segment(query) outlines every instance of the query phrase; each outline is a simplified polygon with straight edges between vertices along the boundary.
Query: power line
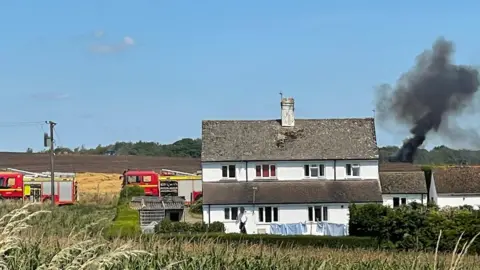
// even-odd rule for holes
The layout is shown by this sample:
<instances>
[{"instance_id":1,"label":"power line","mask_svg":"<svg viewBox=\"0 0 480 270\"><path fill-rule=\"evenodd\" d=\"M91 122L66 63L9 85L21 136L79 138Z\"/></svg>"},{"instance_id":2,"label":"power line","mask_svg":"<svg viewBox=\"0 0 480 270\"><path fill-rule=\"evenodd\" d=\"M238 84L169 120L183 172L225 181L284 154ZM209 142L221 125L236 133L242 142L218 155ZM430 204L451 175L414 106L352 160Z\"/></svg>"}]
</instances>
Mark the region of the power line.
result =
<instances>
[{"instance_id":1,"label":"power line","mask_svg":"<svg viewBox=\"0 0 480 270\"><path fill-rule=\"evenodd\" d=\"M15 127L30 126L34 126L45 125L45 121L33 121L29 122L0 122L0 127Z\"/></svg>"}]
</instances>

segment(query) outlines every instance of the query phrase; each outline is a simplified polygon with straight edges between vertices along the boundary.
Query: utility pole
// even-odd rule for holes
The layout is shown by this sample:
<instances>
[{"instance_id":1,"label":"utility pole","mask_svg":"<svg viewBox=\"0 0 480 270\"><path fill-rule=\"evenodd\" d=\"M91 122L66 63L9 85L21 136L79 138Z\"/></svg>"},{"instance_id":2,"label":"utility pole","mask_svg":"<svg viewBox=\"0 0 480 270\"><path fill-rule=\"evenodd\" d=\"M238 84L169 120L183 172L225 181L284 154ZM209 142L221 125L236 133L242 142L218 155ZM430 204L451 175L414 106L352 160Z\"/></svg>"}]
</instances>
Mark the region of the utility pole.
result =
<instances>
[{"instance_id":1,"label":"utility pole","mask_svg":"<svg viewBox=\"0 0 480 270\"><path fill-rule=\"evenodd\" d=\"M54 148L54 128L56 124L56 123L52 121L48 121L48 122L50 129L50 133L48 137L50 144L50 163L51 183L51 200L52 206L55 206L55 197L54 199L55 191L54 171Z\"/></svg>"}]
</instances>

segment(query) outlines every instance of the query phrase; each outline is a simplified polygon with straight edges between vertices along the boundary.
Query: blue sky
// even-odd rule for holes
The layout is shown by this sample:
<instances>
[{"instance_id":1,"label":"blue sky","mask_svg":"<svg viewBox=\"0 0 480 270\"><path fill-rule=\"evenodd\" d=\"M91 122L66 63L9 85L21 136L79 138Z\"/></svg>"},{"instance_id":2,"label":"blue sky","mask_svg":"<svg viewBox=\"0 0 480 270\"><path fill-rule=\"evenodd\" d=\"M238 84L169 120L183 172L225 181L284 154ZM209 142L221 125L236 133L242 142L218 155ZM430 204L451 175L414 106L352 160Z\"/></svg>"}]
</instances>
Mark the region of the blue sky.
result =
<instances>
[{"instance_id":1,"label":"blue sky","mask_svg":"<svg viewBox=\"0 0 480 270\"><path fill-rule=\"evenodd\" d=\"M415 56L428 47L441 35L456 42L458 64L480 64L480 37L478 33L480 2L466 1L455 5L453 1L336 1L202 1L109 1L105 0L61 1L16 0L0 2L0 84L3 112L0 118L0 151L23 151L28 147L42 150L42 134L48 127L37 124L26 125L18 122L56 121L60 145L72 147L82 145L89 147L121 140L130 141L142 140L169 143L184 137L201 137L201 119L272 119L280 116L279 91L296 99L296 118L367 117L374 115L374 86L384 83L394 83L399 76L413 65ZM379 145L398 144L408 132L408 128L398 128L394 131L376 127Z\"/></svg>"}]
</instances>

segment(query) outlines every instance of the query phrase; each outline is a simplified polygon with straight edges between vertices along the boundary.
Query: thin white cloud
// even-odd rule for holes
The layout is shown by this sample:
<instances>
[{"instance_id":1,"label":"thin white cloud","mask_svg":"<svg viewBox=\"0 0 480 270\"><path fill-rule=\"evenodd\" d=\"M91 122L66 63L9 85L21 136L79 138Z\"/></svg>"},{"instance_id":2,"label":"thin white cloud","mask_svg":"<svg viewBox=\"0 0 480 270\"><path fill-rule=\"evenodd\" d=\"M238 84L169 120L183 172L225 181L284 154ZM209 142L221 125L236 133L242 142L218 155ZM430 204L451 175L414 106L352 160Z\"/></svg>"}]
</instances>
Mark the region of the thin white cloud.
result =
<instances>
[{"instance_id":1,"label":"thin white cloud","mask_svg":"<svg viewBox=\"0 0 480 270\"><path fill-rule=\"evenodd\" d=\"M96 44L90 47L90 51L97 53L113 53L122 51L127 49L135 44L135 43L134 39L128 36L126 36L121 43L113 44ZM103 35L103 31L102 34L100 35Z\"/></svg>"}]
</instances>

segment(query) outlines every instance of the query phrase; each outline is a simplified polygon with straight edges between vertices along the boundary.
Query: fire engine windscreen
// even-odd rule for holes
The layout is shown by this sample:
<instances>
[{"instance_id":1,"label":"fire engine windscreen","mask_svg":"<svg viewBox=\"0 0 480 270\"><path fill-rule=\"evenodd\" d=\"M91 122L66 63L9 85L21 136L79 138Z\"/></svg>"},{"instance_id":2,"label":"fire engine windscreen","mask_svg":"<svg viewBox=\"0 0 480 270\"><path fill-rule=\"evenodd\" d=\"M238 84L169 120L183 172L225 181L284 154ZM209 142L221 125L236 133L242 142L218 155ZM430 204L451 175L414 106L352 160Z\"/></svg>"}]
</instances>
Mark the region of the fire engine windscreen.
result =
<instances>
[{"instance_id":1,"label":"fire engine windscreen","mask_svg":"<svg viewBox=\"0 0 480 270\"><path fill-rule=\"evenodd\" d=\"M479 87L478 71L472 67L468 66L454 65L453 60L454 46L452 42L439 37L434 43L431 49L425 51L417 56L415 66L401 76L395 86L383 85L378 90L376 100L376 120L381 124L392 120L399 123L405 123L411 126L411 137L406 139L397 153L389 158L389 162L398 162L413 163L416 152L424 142L428 133L432 131L444 136L458 135L463 131L456 125L447 125L447 117L464 112L465 108L473 106L474 96ZM448 130L451 126L456 130ZM440 132L440 128L446 132Z\"/></svg>"}]
</instances>

